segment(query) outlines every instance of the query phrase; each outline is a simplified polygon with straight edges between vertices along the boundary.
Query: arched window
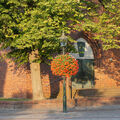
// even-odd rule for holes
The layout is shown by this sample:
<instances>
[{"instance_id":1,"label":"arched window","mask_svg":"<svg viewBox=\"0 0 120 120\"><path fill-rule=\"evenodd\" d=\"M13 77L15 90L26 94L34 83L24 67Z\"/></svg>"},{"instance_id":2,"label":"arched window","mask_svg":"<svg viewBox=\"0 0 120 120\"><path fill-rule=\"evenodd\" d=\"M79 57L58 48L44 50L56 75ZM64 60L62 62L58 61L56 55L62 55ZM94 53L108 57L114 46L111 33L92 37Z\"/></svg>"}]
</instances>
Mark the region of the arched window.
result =
<instances>
[{"instance_id":1,"label":"arched window","mask_svg":"<svg viewBox=\"0 0 120 120\"><path fill-rule=\"evenodd\" d=\"M71 53L69 54L73 56L77 59L94 59L93 51L91 47L88 43L84 38L80 38L77 40L78 41L74 43L74 45L77 51L77 53Z\"/></svg>"}]
</instances>

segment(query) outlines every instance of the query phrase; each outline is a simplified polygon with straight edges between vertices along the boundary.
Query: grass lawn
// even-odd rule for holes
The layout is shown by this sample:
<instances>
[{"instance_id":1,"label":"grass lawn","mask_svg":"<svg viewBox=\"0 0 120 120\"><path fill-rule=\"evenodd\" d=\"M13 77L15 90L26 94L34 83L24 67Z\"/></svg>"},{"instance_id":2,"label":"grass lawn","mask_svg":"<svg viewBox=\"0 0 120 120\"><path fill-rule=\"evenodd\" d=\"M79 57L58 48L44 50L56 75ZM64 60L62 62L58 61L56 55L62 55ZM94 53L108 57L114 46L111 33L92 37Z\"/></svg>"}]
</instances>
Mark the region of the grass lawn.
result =
<instances>
[{"instance_id":1,"label":"grass lawn","mask_svg":"<svg viewBox=\"0 0 120 120\"><path fill-rule=\"evenodd\" d=\"M0 98L0 101L30 101L31 99L18 98Z\"/></svg>"}]
</instances>

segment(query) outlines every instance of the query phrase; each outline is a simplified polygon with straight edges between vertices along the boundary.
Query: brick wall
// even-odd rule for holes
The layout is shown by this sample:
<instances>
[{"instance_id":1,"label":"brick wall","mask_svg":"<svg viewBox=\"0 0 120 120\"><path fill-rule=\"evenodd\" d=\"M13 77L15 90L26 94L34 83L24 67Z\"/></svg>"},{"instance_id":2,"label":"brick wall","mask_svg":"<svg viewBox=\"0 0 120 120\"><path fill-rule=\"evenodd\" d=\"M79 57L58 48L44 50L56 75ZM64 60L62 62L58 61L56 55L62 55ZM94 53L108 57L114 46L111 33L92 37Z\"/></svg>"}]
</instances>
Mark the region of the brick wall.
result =
<instances>
[{"instance_id":1,"label":"brick wall","mask_svg":"<svg viewBox=\"0 0 120 120\"><path fill-rule=\"evenodd\" d=\"M40 67L41 67L41 73L43 88L44 96L47 98L53 97L57 97L59 90L59 86L60 88L59 84L62 79L61 77L55 76L53 75L50 69L50 66L46 64L42 63Z\"/></svg>"},{"instance_id":2,"label":"brick wall","mask_svg":"<svg viewBox=\"0 0 120 120\"><path fill-rule=\"evenodd\" d=\"M96 65L94 67L95 73L94 71L95 75L95 85L93 89L78 89L80 90L73 88L72 91L73 96L76 98L80 97L95 96L110 97L114 97L112 96L116 97L120 96L120 50L113 49L113 50L104 51L102 52L102 56L100 60L100 67ZM59 95L57 96L60 98L62 98L63 91L62 88L62 83L60 83L61 86ZM112 57L112 62L111 60ZM77 92L75 91L77 90Z\"/></svg>"},{"instance_id":3,"label":"brick wall","mask_svg":"<svg viewBox=\"0 0 120 120\"><path fill-rule=\"evenodd\" d=\"M0 51L1 60L0 61L0 97L11 98L32 98L32 83L30 74L30 70L23 66L19 68L17 68L17 65L12 61L8 59L4 59L3 56L8 51ZM43 63L41 65L41 75L43 88L44 96L45 98L56 97L59 91L59 82L61 79L60 77L54 76L50 70L50 66Z\"/></svg>"},{"instance_id":4,"label":"brick wall","mask_svg":"<svg viewBox=\"0 0 120 120\"><path fill-rule=\"evenodd\" d=\"M7 98L11 97L30 98L32 97L32 87L30 74L30 70L26 70L24 67L18 68L16 68L16 64L7 59L2 59L4 60L0 61L0 97L5 97ZM102 53L102 57L100 59L100 67L96 66L95 67L95 89L103 89L107 88L107 89L120 88L120 50L115 50L115 49L113 50L105 51ZM42 63L41 66L41 72L43 88L44 96L47 98L53 97L57 97L59 93L62 89L62 78L52 75L51 71L50 70L50 66ZM0 56L2 56L7 51L0 51ZM117 89L113 93L113 94L117 92ZM110 58L112 58L112 62L111 60ZM61 91L60 94L62 95ZM119 96L120 94L120 93L118 94Z\"/></svg>"},{"instance_id":5,"label":"brick wall","mask_svg":"<svg viewBox=\"0 0 120 120\"><path fill-rule=\"evenodd\" d=\"M95 87L98 88L120 88L120 50L113 49L113 50L104 51L102 56L101 63L101 67L99 68L100 67L95 68L95 76L96 82L95 80L96 84ZM112 61L111 59L112 57Z\"/></svg>"},{"instance_id":6,"label":"brick wall","mask_svg":"<svg viewBox=\"0 0 120 120\"><path fill-rule=\"evenodd\" d=\"M2 58L0 61L0 97L4 97L7 98L11 97L16 98L18 97L23 98L27 98L25 97L31 98L32 96L32 90L31 83L30 72L25 69L24 67L18 68L17 68L15 63L8 59L4 59L3 56L7 51L0 51L0 55Z\"/></svg>"}]
</instances>

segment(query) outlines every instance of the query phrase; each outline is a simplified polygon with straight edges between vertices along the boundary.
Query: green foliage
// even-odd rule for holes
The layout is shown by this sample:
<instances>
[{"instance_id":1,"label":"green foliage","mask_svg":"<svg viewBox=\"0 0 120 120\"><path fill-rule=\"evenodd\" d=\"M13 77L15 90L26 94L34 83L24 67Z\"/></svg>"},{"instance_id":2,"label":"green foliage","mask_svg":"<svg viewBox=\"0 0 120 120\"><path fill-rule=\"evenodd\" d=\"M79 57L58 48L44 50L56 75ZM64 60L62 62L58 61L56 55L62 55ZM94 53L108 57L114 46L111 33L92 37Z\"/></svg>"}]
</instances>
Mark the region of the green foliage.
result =
<instances>
[{"instance_id":1,"label":"green foliage","mask_svg":"<svg viewBox=\"0 0 120 120\"><path fill-rule=\"evenodd\" d=\"M5 49L9 47L11 51L8 53L8 57L16 58L14 60L22 64L28 62L29 60L29 54L34 50L38 49L39 51L39 58L38 62L41 62L47 59L51 59L52 54L57 52L58 51L59 53L60 47L59 42L60 42L59 38L61 35L62 31L66 31L64 32L69 35L71 31L76 30L82 30L89 31L94 34L94 39L98 39L102 40L105 46L104 47L105 49L114 48L119 48L119 47L116 43L117 40L116 37L119 33L119 23L120 18L119 13L120 13L120 9L118 9L120 6L119 4L116 4L115 0L111 0L111 2L110 3L104 2L105 10L100 16L99 11L101 5L87 0L80 0L78 3L78 0L1 0L0 3L0 39L1 49ZM68 42L68 43L73 42L72 38L69 37ZM96 16L98 20L97 24L94 20ZM68 44L68 50L71 50L70 44Z\"/></svg>"},{"instance_id":2,"label":"green foliage","mask_svg":"<svg viewBox=\"0 0 120 120\"><path fill-rule=\"evenodd\" d=\"M100 13L99 11L96 17L96 21L98 22L91 21L87 21L87 20L84 22L88 24L83 24L83 26L81 27L83 27L85 31L89 31L93 33L94 34L94 38L92 39L97 39L102 41L103 45L103 47L105 50L113 48L120 48L120 39L119 41L120 35L119 37L120 33L120 2L117 0L99 0L102 1L102 5L104 6L104 10Z\"/></svg>"},{"instance_id":3,"label":"green foliage","mask_svg":"<svg viewBox=\"0 0 120 120\"><path fill-rule=\"evenodd\" d=\"M46 59L51 59L51 55L56 52L60 50L59 39L63 30L67 34L69 34L72 30L76 28L72 27L81 21L79 20L83 20L86 15L85 11L88 10L92 9L88 6L83 5L85 4L89 4L87 2L83 1L79 3L75 0L23 0L3 0L1 1L0 2L0 42L2 46L3 47L0 47L4 49L9 47L11 51L8 53L8 57L16 58L15 59L16 62L23 63L28 62L28 58L31 51L38 49L39 51L39 59L38 63ZM70 37L69 41L73 42L73 41Z\"/></svg>"}]
</instances>

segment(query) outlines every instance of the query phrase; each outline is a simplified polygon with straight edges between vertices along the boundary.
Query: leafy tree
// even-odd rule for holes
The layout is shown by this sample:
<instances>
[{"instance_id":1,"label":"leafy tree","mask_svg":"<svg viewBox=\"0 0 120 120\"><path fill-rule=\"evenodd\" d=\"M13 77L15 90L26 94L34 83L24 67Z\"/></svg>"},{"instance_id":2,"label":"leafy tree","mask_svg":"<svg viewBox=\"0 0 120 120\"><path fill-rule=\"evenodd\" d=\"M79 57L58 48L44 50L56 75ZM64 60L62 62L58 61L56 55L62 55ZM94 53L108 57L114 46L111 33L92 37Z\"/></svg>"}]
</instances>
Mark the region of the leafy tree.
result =
<instances>
[{"instance_id":1,"label":"leafy tree","mask_svg":"<svg viewBox=\"0 0 120 120\"><path fill-rule=\"evenodd\" d=\"M99 0L98 6L99 4L100 9L96 15L95 18L95 20L91 21L92 20L87 20L84 22L88 24L83 24L83 26L82 26L85 31L88 31L92 33L94 37L93 38L93 39L97 39L102 41L103 45L103 47L105 50L113 48L119 49L120 47L120 42L119 38L120 32L120 3L118 0Z\"/></svg>"},{"instance_id":2,"label":"leafy tree","mask_svg":"<svg viewBox=\"0 0 120 120\"><path fill-rule=\"evenodd\" d=\"M33 51L37 49L39 50L38 62L40 62L46 59L50 59L51 58L51 54L55 52L56 50L58 51L60 47L59 44L59 38L62 32L63 31L64 31L68 34L74 29L73 26L74 25L81 22L88 13L87 12L92 13L90 12L94 11L89 8L93 6L93 2L90 7L89 2L87 2L83 1L79 3L75 0L63 0L65 1L59 0L20 0L1 0L0 3L0 10L1 14L0 21L0 43L2 44L2 48L7 48L8 46L11 50L8 55L10 57L15 57L17 62L21 63L25 63L29 61L28 59L29 54ZM69 38L69 41L73 40Z\"/></svg>"},{"instance_id":3,"label":"leafy tree","mask_svg":"<svg viewBox=\"0 0 120 120\"><path fill-rule=\"evenodd\" d=\"M78 30L82 30L90 32L93 34L93 39L98 39L102 41L105 49L115 48L119 48L117 37L119 34L120 29L119 25L120 17L119 13L120 11L120 3L116 0L111 0L110 2L106 2L109 0L99 0L99 3L92 2L92 0L0 0L0 44L2 49L11 48L8 54L8 57L16 58L14 60L19 63L22 64L29 62L29 57L34 51L38 50L37 56L33 60L40 63L41 62L51 58L52 54L60 50L60 42L59 38L64 30L67 35L69 35L71 31ZM72 38L69 37L68 42L73 42ZM104 9L101 14L100 10L103 5Z\"/></svg>"},{"instance_id":4,"label":"leafy tree","mask_svg":"<svg viewBox=\"0 0 120 120\"><path fill-rule=\"evenodd\" d=\"M85 1L78 2L78 0L1 0L0 3L0 40L1 48L6 49L6 48L10 48L10 50L8 54L8 57L12 57L17 62L21 64L26 63L29 61L29 55L30 57L30 61L32 60L39 62L45 61L46 59L50 59L52 54L59 50L60 47L59 42L60 42L59 38L63 30L66 34L68 34L73 30L75 29L73 25L79 24L87 15L88 17L88 12L91 13L91 17L92 16L92 12L96 10L90 8L94 6L94 3ZM39 75L39 69L35 72L36 67L37 69L38 67L38 63L34 69L35 64L31 64L32 79L34 85L33 86L34 93L36 98L38 93L39 94L36 89L37 89L38 85L37 86L38 80L40 84ZM72 40L69 36L69 42L74 40ZM33 51L36 51L37 49L38 53ZM33 59L36 58L38 59ZM38 76L37 78L35 77Z\"/></svg>"},{"instance_id":5,"label":"leafy tree","mask_svg":"<svg viewBox=\"0 0 120 120\"><path fill-rule=\"evenodd\" d=\"M119 15L120 5L119 1L115 0L98 0L99 2L100 3L95 3L90 1L84 0L79 0L81 1L75 0L62 0L26 0L1 0L0 3L0 42L2 46L5 50L8 46L11 50L8 55L10 57L16 57L15 61L21 63L21 64L25 63L29 61L29 54L33 51L37 49L39 50L38 60L37 61L39 62L44 61L47 59L51 59L51 55L56 51L59 51L60 46L59 45L59 38L62 32L63 31L64 31L68 34L73 30L82 30L91 32L94 36L94 39L98 39L102 41L105 49L115 48L119 48L117 37L119 34L120 29L119 24L120 17ZM100 10L103 5L104 9L100 14ZM73 42L71 38L68 39Z\"/></svg>"}]
</instances>

